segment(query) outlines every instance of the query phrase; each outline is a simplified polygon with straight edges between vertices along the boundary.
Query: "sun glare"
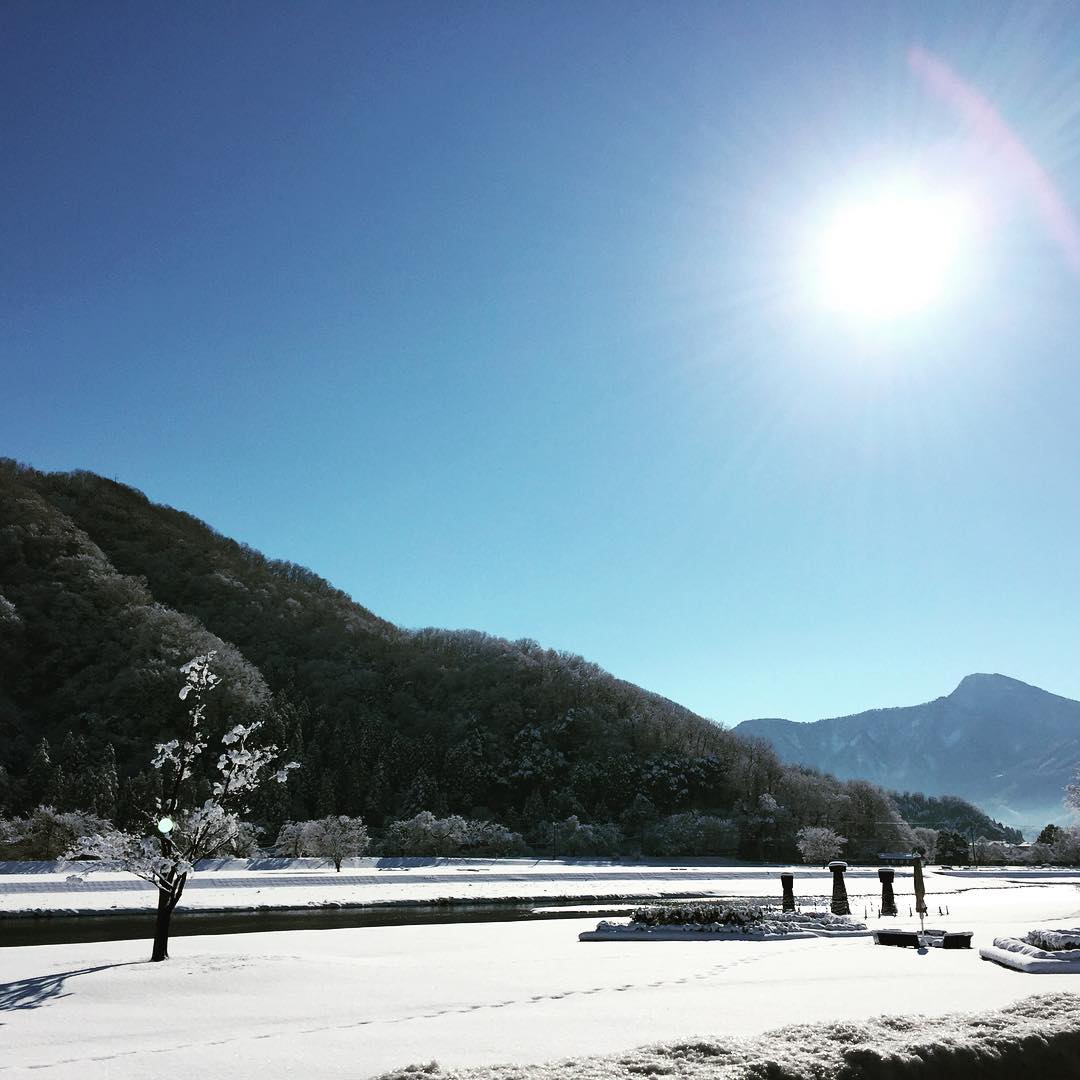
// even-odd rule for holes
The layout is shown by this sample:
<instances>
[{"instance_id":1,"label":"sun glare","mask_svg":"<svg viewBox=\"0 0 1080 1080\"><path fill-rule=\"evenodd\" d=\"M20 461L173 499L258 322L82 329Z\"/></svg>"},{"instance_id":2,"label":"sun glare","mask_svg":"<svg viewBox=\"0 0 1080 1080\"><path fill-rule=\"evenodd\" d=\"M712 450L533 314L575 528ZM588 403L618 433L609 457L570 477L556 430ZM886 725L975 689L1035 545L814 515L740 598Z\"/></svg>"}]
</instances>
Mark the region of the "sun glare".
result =
<instances>
[{"instance_id":1,"label":"sun glare","mask_svg":"<svg viewBox=\"0 0 1080 1080\"><path fill-rule=\"evenodd\" d=\"M972 226L972 207L961 195L909 188L892 188L835 208L817 237L813 284L823 304L829 309L862 320L886 320L909 316L942 301L958 284L959 271Z\"/></svg>"}]
</instances>

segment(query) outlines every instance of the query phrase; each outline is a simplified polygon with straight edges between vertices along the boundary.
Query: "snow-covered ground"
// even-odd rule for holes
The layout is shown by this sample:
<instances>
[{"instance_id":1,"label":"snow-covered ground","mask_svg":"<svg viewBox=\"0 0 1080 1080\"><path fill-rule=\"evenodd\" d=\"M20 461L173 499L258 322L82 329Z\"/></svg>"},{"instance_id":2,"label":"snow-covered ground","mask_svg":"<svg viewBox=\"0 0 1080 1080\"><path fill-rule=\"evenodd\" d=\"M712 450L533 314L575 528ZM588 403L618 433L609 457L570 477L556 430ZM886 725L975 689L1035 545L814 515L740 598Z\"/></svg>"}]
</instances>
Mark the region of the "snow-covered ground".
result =
<instances>
[{"instance_id":1,"label":"snow-covered ground","mask_svg":"<svg viewBox=\"0 0 1080 1080\"><path fill-rule=\"evenodd\" d=\"M878 1015L988 1010L1040 993L1080 990L1080 975L1028 976L981 960L977 951L910 950L875 946L868 939L765 941L578 942L577 934L596 925L595 916L554 921L383 927L175 938L168 963L148 964L148 940L0 949L0 1078L43 1076L122 1080L193 1072L203 1077L262 1080L308 1075L362 1079L408 1063L438 1060L446 1066L534 1061L626 1050L644 1043L728 1034L751 1035L795 1023L866 1019ZM931 926L975 931L975 946L1032 928L1080 926L1080 875L1055 875L1053 880L1010 878L1007 872L956 879L947 874L929 874ZM708 869L724 895L767 895L779 871L734 867ZM550 870L533 875L556 895L579 895L576 877L558 887L559 874ZM798 867L796 881L818 896L825 891L826 876ZM67 892L34 893L38 907L68 908ZM521 896L520 882L493 879L488 887ZM408 885L388 884L395 898L417 899ZM903 911L907 882L900 871L896 890ZM292 887L322 898L325 886ZM911 927L908 918L869 923ZM947 919L936 915L938 900L950 906ZM878 882L870 870L865 891Z\"/></svg>"}]
</instances>

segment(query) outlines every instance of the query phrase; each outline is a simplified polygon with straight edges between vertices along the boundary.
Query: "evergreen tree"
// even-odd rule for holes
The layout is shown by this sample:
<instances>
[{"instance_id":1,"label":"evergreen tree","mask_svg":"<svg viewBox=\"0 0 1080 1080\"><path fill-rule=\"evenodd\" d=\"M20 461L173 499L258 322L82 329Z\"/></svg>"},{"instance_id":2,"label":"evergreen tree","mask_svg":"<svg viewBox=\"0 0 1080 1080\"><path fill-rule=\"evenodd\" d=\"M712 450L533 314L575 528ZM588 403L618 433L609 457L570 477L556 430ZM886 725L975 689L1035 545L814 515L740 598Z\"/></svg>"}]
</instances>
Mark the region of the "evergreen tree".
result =
<instances>
[{"instance_id":1,"label":"evergreen tree","mask_svg":"<svg viewBox=\"0 0 1080 1080\"><path fill-rule=\"evenodd\" d=\"M518 816L519 824L525 832L531 830L541 823L549 820L549 815L543 796L537 789L533 789L526 800Z\"/></svg>"},{"instance_id":2,"label":"evergreen tree","mask_svg":"<svg viewBox=\"0 0 1080 1080\"><path fill-rule=\"evenodd\" d=\"M1050 823L1042 829L1037 838L1036 843L1051 846L1057 841L1061 833L1060 827L1056 824Z\"/></svg>"},{"instance_id":3,"label":"evergreen tree","mask_svg":"<svg viewBox=\"0 0 1080 1080\"><path fill-rule=\"evenodd\" d=\"M57 757L62 773L62 782L58 796L58 803L63 810L91 809L93 800L95 785L95 769L91 760L86 737L69 729L62 743Z\"/></svg>"},{"instance_id":4,"label":"evergreen tree","mask_svg":"<svg viewBox=\"0 0 1080 1080\"><path fill-rule=\"evenodd\" d=\"M645 844L645 832L647 827L658 818L656 807L645 794L639 792L630 805L621 816L621 824L626 835L634 840L640 850L644 850Z\"/></svg>"},{"instance_id":5,"label":"evergreen tree","mask_svg":"<svg viewBox=\"0 0 1080 1080\"><path fill-rule=\"evenodd\" d=\"M27 782L27 792L29 803L36 805L55 805L59 792L59 769L52 759L51 749L48 740L43 737L37 745L28 771Z\"/></svg>"},{"instance_id":6,"label":"evergreen tree","mask_svg":"<svg viewBox=\"0 0 1080 1080\"><path fill-rule=\"evenodd\" d=\"M401 801L399 818L408 818L427 810L436 815L445 813L446 801L438 785L425 769L419 769Z\"/></svg>"},{"instance_id":7,"label":"evergreen tree","mask_svg":"<svg viewBox=\"0 0 1080 1080\"><path fill-rule=\"evenodd\" d=\"M970 856L970 848L968 839L958 832L950 830L940 830L937 837L936 858L941 864L968 863Z\"/></svg>"},{"instance_id":8,"label":"evergreen tree","mask_svg":"<svg viewBox=\"0 0 1080 1080\"><path fill-rule=\"evenodd\" d=\"M107 743L99 756L96 767L91 775L89 785L89 808L98 816L114 821L117 815L118 793L119 787L115 749L112 743Z\"/></svg>"}]
</instances>

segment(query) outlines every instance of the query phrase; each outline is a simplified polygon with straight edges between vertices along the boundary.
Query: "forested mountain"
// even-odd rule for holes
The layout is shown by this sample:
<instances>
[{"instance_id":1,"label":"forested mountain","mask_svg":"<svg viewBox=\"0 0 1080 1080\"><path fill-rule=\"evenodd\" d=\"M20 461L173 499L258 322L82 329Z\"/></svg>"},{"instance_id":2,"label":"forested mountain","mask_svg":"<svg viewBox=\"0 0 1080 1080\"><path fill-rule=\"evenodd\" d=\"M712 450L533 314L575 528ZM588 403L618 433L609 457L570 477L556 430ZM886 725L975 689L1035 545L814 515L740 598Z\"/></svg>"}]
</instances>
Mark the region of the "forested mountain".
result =
<instances>
[{"instance_id":1,"label":"forested mountain","mask_svg":"<svg viewBox=\"0 0 1080 1080\"><path fill-rule=\"evenodd\" d=\"M1013 843L1020 843L1023 839L1023 831L992 819L972 803L955 796L929 796L916 792L891 792L890 796L903 818L911 825L955 832L965 837L983 837L990 840L1003 840Z\"/></svg>"},{"instance_id":2,"label":"forested mountain","mask_svg":"<svg viewBox=\"0 0 1080 1080\"><path fill-rule=\"evenodd\" d=\"M907 707L880 709L805 724L776 719L753 719L736 726L736 732L767 739L784 761L821 769L842 777L857 776L889 788L955 795L974 802L1008 824L1032 827L1067 819L1062 803L1064 790L1080 760L1080 703L999 674L975 674L965 677L952 693L927 703Z\"/></svg>"},{"instance_id":3,"label":"forested mountain","mask_svg":"<svg viewBox=\"0 0 1080 1080\"><path fill-rule=\"evenodd\" d=\"M659 696L617 679L580 657L470 631L402 630L374 615L312 572L290 563L270 560L183 512L153 504L141 492L89 473L47 474L4 460L0 468L0 811L23 811L41 802L88 809L121 820L156 782L146 767L152 742L170 735L184 707L176 698L178 664L213 648L224 688L215 703L217 724L260 716L271 738L304 764L297 780L267 796L257 811L269 825L331 813L361 814L375 827L421 810L499 820L523 829L576 814L585 821L619 821L628 832L647 820L691 810L724 818L744 852L790 854L800 825L829 824L850 838L850 854L912 840L883 791L782 764L766 744L739 736Z\"/></svg>"}]
</instances>

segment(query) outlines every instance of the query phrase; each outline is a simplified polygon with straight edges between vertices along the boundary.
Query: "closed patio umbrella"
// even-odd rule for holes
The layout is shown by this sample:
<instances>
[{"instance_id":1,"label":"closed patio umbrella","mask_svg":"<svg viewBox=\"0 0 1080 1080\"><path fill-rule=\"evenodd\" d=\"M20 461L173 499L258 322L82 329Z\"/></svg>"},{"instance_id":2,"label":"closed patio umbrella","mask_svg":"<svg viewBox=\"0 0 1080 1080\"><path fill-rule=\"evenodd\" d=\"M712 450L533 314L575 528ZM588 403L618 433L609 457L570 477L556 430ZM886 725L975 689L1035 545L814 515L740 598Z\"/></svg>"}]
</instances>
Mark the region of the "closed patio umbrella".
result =
<instances>
[{"instance_id":1,"label":"closed patio umbrella","mask_svg":"<svg viewBox=\"0 0 1080 1080\"><path fill-rule=\"evenodd\" d=\"M913 855L913 863L914 889L916 901L916 909L920 918L920 932L924 931L924 918L927 910L925 900L925 887L922 864L922 855L916 851Z\"/></svg>"}]
</instances>

